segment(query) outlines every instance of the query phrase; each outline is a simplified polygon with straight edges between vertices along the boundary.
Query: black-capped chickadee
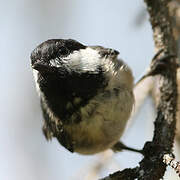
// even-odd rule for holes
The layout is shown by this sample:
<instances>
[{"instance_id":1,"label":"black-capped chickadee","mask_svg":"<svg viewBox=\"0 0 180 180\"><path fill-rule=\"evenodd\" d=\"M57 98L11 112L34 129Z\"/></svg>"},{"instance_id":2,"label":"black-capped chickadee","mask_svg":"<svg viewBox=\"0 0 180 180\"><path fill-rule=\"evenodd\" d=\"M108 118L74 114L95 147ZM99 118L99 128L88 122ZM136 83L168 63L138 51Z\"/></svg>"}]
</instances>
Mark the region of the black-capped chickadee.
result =
<instances>
[{"instance_id":1,"label":"black-capped chickadee","mask_svg":"<svg viewBox=\"0 0 180 180\"><path fill-rule=\"evenodd\" d=\"M31 54L31 62L38 92L40 97L44 120L43 130L44 134L48 140L55 136L66 149L72 152L77 152L83 154L92 154L100 152L110 148L116 147L123 132L132 110L134 102L133 89L133 76L129 67L122 60L117 58L119 52L109 48L105 48L101 46L86 46L72 39L52 39L44 42L37 47Z\"/></svg>"}]
</instances>

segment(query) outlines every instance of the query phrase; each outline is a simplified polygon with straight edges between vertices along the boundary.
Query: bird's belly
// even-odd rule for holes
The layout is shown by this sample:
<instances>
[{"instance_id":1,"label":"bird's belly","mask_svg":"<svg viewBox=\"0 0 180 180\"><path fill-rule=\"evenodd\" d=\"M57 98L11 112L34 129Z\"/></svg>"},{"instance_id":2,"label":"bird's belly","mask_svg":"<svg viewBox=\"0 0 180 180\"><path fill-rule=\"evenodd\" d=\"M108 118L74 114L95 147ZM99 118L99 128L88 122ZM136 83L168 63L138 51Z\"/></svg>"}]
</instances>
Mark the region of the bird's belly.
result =
<instances>
[{"instance_id":1,"label":"bird's belly","mask_svg":"<svg viewBox=\"0 0 180 180\"><path fill-rule=\"evenodd\" d=\"M122 100L122 94L120 98L112 99L111 101L103 102L97 106L97 107L91 115L87 113L89 109L87 108L93 107L93 104L97 104L97 102L90 102L87 106L82 108L80 112L81 112L82 119L80 123L72 125L73 124L69 125L64 126L64 127L67 132L71 136L73 143L73 150L76 152L83 154L92 154L100 152L110 148L118 141L122 134L125 127L127 121L131 113L133 104L133 98L132 94L127 94L125 104L120 103L118 102Z\"/></svg>"}]
</instances>

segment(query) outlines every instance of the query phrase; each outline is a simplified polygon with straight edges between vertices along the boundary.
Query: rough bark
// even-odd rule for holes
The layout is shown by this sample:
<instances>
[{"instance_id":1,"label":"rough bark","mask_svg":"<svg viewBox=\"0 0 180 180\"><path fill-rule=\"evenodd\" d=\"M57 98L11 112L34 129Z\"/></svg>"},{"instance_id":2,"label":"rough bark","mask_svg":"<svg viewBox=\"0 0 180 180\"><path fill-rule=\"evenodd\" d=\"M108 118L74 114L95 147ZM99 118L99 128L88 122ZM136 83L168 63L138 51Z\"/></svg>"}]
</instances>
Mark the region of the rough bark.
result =
<instances>
[{"instance_id":1,"label":"rough bark","mask_svg":"<svg viewBox=\"0 0 180 180\"><path fill-rule=\"evenodd\" d=\"M172 33L172 24L168 9L168 4L171 0L144 0L147 5L147 9L149 13L150 17L150 21L152 26L156 52L163 50L164 53L162 53L152 62L150 67L151 71L157 67L160 60L162 56L169 55L176 55L173 57L169 57L164 60L164 64L163 68L158 69L158 75L154 79L158 81L157 92L160 98L156 98L156 102L157 116L154 123L154 135L152 141L145 143L143 150L144 152L144 157L137 167L130 169L126 169L122 171L119 171L103 179L104 180L131 180L135 179L150 180L158 180L163 177L167 166L163 162L163 158L164 154L168 154L172 153L173 144L174 140L176 123L177 85L176 85L177 53L176 42Z\"/></svg>"}]
</instances>

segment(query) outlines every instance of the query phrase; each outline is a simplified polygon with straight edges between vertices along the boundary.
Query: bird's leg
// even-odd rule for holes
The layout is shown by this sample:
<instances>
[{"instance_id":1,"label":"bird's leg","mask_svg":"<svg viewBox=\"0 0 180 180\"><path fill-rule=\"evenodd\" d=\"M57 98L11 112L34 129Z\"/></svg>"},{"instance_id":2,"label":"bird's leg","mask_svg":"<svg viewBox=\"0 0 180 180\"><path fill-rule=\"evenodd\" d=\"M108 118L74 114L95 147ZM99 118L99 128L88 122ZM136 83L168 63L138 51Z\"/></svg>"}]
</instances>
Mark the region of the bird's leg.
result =
<instances>
[{"instance_id":1,"label":"bird's leg","mask_svg":"<svg viewBox=\"0 0 180 180\"><path fill-rule=\"evenodd\" d=\"M162 49L158 51L154 56L151 62L150 69L146 74L141 77L135 85L136 86L138 84L144 79L149 76L152 76L160 74L164 71L165 73L165 70L169 68L169 63L166 62L169 61L172 57L176 57L175 55L167 53L166 51L165 53L163 49ZM159 56L164 52L164 53L160 58Z\"/></svg>"},{"instance_id":2,"label":"bird's leg","mask_svg":"<svg viewBox=\"0 0 180 180\"><path fill-rule=\"evenodd\" d=\"M119 152L123 150L127 150L139 153L143 154L143 151L141 150L135 149L127 146L122 143L123 142L118 141L111 149L115 152Z\"/></svg>"}]
</instances>

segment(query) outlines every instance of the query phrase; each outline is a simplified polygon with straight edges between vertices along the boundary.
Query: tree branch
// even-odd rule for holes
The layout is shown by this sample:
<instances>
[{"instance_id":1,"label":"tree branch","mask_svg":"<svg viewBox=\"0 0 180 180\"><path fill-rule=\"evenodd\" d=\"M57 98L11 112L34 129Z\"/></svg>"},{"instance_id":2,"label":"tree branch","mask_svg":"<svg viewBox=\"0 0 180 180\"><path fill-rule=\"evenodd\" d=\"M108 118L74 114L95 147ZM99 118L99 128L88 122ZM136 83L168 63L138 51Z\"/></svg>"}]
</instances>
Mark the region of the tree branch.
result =
<instances>
[{"instance_id":1,"label":"tree branch","mask_svg":"<svg viewBox=\"0 0 180 180\"><path fill-rule=\"evenodd\" d=\"M158 64L163 56L166 54L175 55L174 57L165 58L164 62L165 66L158 71L159 75L153 78L158 81L158 92L159 98L156 99L157 117L154 124L155 126L154 134L152 142L148 142L145 144L143 149L144 153L144 157L137 167L132 169L126 169L122 171L117 172L103 179L104 180L119 180L124 179L131 180L135 179L152 180L158 180L163 177L167 166L163 162L163 158L164 154L171 154L175 135L176 117L177 90L176 79L176 68L177 70L176 56L177 54L176 43L172 34L172 27L171 20L169 14L168 8L168 4L171 0L144 0L147 5L147 9L149 13L150 17L150 21L152 26L156 52L157 52L163 49L164 54L160 54L156 60L152 62L150 67L152 71L157 68Z\"/></svg>"}]
</instances>

